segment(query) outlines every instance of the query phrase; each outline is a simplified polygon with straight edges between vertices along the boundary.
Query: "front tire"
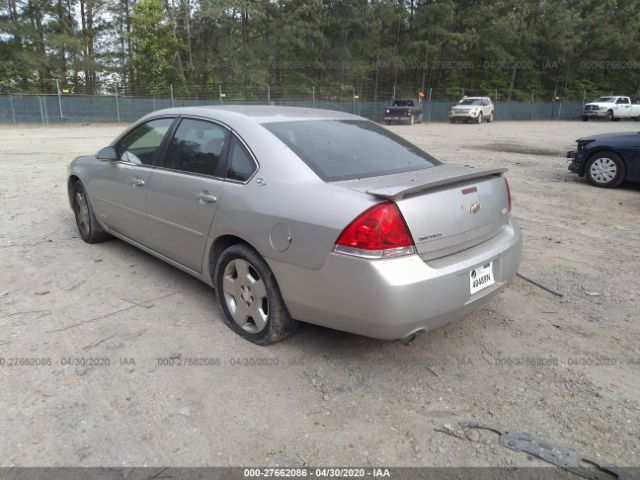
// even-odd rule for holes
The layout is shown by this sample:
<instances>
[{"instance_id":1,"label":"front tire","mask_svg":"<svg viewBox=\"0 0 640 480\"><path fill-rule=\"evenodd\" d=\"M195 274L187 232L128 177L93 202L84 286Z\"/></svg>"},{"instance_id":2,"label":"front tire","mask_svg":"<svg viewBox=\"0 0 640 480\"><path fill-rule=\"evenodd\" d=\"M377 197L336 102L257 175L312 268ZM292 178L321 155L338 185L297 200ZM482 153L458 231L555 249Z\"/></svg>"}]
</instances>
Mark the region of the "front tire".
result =
<instances>
[{"instance_id":1,"label":"front tire","mask_svg":"<svg viewBox=\"0 0 640 480\"><path fill-rule=\"evenodd\" d=\"M85 242L90 244L102 242L113 238L109 234L104 231L97 221L87 193L82 183L79 179L73 186L72 192L73 196L73 208L77 227L81 237Z\"/></svg>"},{"instance_id":2,"label":"front tire","mask_svg":"<svg viewBox=\"0 0 640 480\"><path fill-rule=\"evenodd\" d=\"M489 116L487 120L488 123L492 123L494 119L494 112L492 111Z\"/></svg>"},{"instance_id":3,"label":"front tire","mask_svg":"<svg viewBox=\"0 0 640 480\"><path fill-rule=\"evenodd\" d=\"M587 116L583 116L582 119L583 122L587 122L589 121L589 117Z\"/></svg>"},{"instance_id":4,"label":"front tire","mask_svg":"<svg viewBox=\"0 0 640 480\"><path fill-rule=\"evenodd\" d=\"M613 121L615 120L614 115L612 110L608 110L610 111L607 111L606 118L607 121Z\"/></svg>"},{"instance_id":5,"label":"front tire","mask_svg":"<svg viewBox=\"0 0 640 480\"><path fill-rule=\"evenodd\" d=\"M625 180L625 165L621 158L613 152L598 152L591 156L586 165L586 176L591 184L598 187L609 188L613 188L618 186Z\"/></svg>"},{"instance_id":6,"label":"front tire","mask_svg":"<svg viewBox=\"0 0 640 480\"><path fill-rule=\"evenodd\" d=\"M218 259L214 274L216 292L223 312L226 325L243 338L258 345L268 345L280 341L295 332L299 323L291 318L285 305L273 274L264 260L255 250L244 244L235 244L225 250Z\"/></svg>"},{"instance_id":7,"label":"front tire","mask_svg":"<svg viewBox=\"0 0 640 480\"><path fill-rule=\"evenodd\" d=\"M414 116L414 114L411 114L409 122L410 125L413 126L415 121Z\"/></svg>"},{"instance_id":8,"label":"front tire","mask_svg":"<svg viewBox=\"0 0 640 480\"><path fill-rule=\"evenodd\" d=\"M483 120L483 116L482 112L480 112L477 118L476 123L481 124L482 124Z\"/></svg>"}]
</instances>

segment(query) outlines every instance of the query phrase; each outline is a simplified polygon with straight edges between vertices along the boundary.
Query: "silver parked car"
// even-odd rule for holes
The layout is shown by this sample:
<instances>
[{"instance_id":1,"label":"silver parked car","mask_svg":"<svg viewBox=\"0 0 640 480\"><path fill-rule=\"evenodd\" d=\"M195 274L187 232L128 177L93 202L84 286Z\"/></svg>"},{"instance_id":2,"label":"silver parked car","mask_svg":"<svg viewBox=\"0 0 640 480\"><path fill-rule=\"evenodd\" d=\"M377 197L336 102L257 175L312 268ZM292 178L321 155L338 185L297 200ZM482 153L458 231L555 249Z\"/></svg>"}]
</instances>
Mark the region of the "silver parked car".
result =
<instances>
[{"instance_id":1,"label":"silver parked car","mask_svg":"<svg viewBox=\"0 0 640 480\"><path fill-rule=\"evenodd\" d=\"M80 234L89 244L116 236L215 287L228 327L256 344L269 344L286 337L302 321L381 339L408 339L418 332L436 328L490 299L517 273L521 254L521 234L510 214L511 200L503 169L478 169L444 164L383 127L359 117L338 112L297 108L243 106L175 108L148 114L95 155L78 157L69 165L68 192Z\"/></svg>"},{"instance_id":2,"label":"silver parked car","mask_svg":"<svg viewBox=\"0 0 640 480\"><path fill-rule=\"evenodd\" d=\"M494 105L489 97L467 97L465 96L455 105L450 109L449 116L449 122L454 123L460 121L478 123L483 123L484 120L489 123L493 122L494 116Z\"/></svg>"}]
</instances>

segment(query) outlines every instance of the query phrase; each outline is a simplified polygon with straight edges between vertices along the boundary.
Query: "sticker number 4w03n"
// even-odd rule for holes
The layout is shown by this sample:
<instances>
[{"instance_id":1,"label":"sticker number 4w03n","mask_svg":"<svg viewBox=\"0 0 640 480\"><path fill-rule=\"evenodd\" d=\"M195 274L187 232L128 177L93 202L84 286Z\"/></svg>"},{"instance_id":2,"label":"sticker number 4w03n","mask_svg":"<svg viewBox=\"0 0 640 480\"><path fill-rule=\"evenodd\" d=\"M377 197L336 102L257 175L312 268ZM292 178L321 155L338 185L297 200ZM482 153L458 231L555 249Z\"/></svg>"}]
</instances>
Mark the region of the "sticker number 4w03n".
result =
<instances>
[{"instance_id":1,"label":"sticker number 4w03n","mask_svg":"<svg viewBox=\"0 0 640 480\"><path fill-rule=\"evenodd\" d=\"M493 274L493 268L492 261L480 267L478 267L470 271L470 294L472 295L485 288L496 283Z\"/></svg>"}]
</instances>

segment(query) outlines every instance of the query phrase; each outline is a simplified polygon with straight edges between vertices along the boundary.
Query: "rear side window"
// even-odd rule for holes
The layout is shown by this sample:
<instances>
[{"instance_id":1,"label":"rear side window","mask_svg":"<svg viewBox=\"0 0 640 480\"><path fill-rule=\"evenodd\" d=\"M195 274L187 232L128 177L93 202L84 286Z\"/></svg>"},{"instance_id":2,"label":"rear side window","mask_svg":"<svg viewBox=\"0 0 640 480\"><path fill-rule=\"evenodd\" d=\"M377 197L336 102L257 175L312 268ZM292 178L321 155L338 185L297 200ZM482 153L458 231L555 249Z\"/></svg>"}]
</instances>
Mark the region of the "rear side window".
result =
<instances>
[{"instance_id":1,"label":"rear side window","mask_svg":"<svg viewBox=\"0 0 640 480\"><path fill-rule=\"evenodd\" d=\"M423 169L440 164L436 159L404 139L372 122L364 120L312 120L308 121L278 122L262 124L290 148L324 181L335 181L378 176Z\"/></svg>"},{"instance_id":2,"label":"rear side window","mask_svg":"<svg viewBox=\"0 0 640 480\"><path fill-rule=\"evenodd\" d=\"M220 125L205 121L192 119L183 119L180 124L171 142L166 155L165 166L167 168L185 172L215 176L219 175L218 168L223 150L228 137L228 131Z\"/></svg>"},{"instance_id":3,"label":"rear side window","mask_svg":"<svg viewBox=\"0 0 640 480\"><path fill-rule=\"evenodd\" d=\"M231 141L228 157L227 178L229 179L243 182L249 179L256 169L256 166L251 156L248 151L236 137L234 136Z\"/></svg>"}]
</instances>

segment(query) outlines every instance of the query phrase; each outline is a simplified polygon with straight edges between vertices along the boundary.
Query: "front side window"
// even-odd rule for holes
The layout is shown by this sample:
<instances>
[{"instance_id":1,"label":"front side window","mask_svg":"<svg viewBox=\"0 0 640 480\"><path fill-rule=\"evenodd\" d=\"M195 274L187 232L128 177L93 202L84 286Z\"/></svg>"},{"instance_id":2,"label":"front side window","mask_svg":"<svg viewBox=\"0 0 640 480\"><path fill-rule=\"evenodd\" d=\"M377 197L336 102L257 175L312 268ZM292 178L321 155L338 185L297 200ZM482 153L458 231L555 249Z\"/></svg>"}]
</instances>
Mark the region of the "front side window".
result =
<instances>
[{"instance_id":1,"label":"front side window","mask_svg":"<svg viewBox=\"0 0 640 480\"><path fill-rule=\"evenodd\" d=\"M161 118L163 119L152 120L144 124L139 126L125 136L120 142L118 148L118 153L121 161L143 165L152 165L156 153L160 146L167 131L173 122L173 118Z\"/></svg>"},{"instance_id":2,"label":"front side window","mask_svg":"<svg viewBox=\"0 0 640 480\"><path fill-rule=\"evenodd\" d=\"M191 119L183 119L180 124L169 146L166 156L165 167L171 169L192 173L214 176L219 176L219 166L222 153L228 137L228 130L221 126L207 121Z\"/></svg>"},{"instance_id":3,"label":"front side window","mask_svg":"<svg viewBox=\"0 0 640 480\"><path fill-rule=\"evenodd\" d=\"M401 137L372 122L364 120L306 120L300 121L265 123L264 126L290 148L324 181L335 181L378 176L423 169L440 164L436 159Z\"/></svg>"},{"instance_id":4,"label":"front side window","mask_svg":"<svg viewBox=\"0 0 640 480\"><path fill-rule=\"evenodd\" d=\"M231 142L228 157L227 178L233 180L244 182L248 180L254 172L256 168L256 166L247 150L238 139L234 136Z\"/></svg>"}]
</instances>

